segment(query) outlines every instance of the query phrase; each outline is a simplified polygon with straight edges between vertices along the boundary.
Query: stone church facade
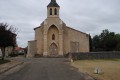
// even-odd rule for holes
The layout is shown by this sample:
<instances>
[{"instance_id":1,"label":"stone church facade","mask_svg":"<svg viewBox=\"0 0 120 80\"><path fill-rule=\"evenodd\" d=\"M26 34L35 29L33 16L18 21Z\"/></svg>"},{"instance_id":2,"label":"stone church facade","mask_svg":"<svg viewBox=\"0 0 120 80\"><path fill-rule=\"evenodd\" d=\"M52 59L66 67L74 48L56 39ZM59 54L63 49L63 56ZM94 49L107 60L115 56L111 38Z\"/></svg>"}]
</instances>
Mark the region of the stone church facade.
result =
<instances>
[{"instance_id":1,"label":"stone church facade","mask_svg":"<svg viewBox=\"0 0 120 80\"><path fill-rule=\"evenodd\" d=\"M80 31L74 29L69 27L60 19L59 14L60 7L57 3L56 0L50 0L52 1L48 4L47 9L47 19L44 20L41 24L41 25L35 28L34 27L35 35L35 40L31 41L28 41L28 55L26 56L31 57L32 57L36 54L37 54L45 56L62 56L68 53L69 52L89 52L89 35Z\"/></svg>"}]
</instances>

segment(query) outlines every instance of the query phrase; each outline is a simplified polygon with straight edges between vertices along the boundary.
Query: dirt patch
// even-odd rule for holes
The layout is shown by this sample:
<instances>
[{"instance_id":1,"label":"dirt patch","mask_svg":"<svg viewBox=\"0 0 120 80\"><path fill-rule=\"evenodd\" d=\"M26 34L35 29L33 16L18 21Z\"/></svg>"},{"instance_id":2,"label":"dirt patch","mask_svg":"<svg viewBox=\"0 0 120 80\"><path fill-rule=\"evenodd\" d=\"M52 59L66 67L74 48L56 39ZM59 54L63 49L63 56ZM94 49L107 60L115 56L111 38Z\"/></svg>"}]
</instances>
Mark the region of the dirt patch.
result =
<instances>
[{"instance_id":1,"label":"dirt patch","mask_svg":"<svg viewBox=\"0 0 120 80\"><path fill-rule=\"evenodd\" d=\"M120 59L114 59L110 60L81 60L73 62L72 65L78 68L79 68L80 71L90 75L94 77L98 80L120 80ZM101 68L103 72L102 74L94 74L95 67L96 68Z\"/></svg>"}]
</instances>

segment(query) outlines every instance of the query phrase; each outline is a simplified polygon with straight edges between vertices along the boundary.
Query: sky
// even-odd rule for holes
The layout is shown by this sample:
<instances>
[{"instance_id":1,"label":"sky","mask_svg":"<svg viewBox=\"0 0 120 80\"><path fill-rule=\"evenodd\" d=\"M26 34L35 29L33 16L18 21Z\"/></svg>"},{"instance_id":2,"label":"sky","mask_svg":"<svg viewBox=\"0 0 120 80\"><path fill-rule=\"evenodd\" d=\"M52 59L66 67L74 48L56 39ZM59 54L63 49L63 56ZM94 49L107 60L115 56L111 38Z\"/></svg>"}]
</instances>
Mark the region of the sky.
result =
<instances>
[{"instance_id":1,"label":"sky","mask_svg":"<svg viewBox=\"0 0 120 80\"><path fill-rule=\"evenodd\" d=\"M68 26L86 33L91 35L92 36L99 34L103 31L101 30L107 29L110 31L118 33L120 33L120 0L56 0L57 2L60 6L60 17L66 24ZM50 0L0 0L0 22L6 22L14 27L18 29L17 32L18 36L17 37L17 42L20 47L26 47L29 40L34 40L35 35L33 29L39 26L47 17L47 6L50 2Z\"/></svg>"}]
</instances>

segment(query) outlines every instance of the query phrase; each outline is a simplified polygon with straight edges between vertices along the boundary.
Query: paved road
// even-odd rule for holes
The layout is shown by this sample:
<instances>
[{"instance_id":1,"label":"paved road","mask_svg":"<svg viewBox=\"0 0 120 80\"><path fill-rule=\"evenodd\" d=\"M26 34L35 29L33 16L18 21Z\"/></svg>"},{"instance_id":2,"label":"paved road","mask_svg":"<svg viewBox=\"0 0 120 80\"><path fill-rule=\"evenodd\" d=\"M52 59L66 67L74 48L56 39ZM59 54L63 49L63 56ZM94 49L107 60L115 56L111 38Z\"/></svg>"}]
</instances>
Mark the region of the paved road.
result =
<instances>
[{"instance_id":1,"label":"paved road","mask_svg":"<svg viewBox=\"0 0 120 80\"><path fill-rule=\"evenodd\" d=\"M30 59L18 58L17 60L24 62L25 62L24 67L22 64L22 67L18 69L16 67L16 69L11 71L11 74L10 72L5 74L1 75L0 80L95 80L90 77L84 74L79 72L77 68L70 66L70 63L66 62L67 60L64 58L44 58Z\"/></svg>"}]
</instances>

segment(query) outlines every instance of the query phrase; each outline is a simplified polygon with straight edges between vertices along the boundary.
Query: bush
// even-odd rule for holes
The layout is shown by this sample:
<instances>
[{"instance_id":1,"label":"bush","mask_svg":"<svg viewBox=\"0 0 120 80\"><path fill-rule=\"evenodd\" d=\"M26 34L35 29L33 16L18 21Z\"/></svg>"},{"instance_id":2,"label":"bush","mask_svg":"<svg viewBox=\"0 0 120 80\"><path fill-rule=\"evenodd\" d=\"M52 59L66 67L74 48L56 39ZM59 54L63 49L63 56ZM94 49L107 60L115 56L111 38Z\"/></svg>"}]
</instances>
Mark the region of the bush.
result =
<instances>
[{"instance_id":1,"label":"bush","mask_svg":"<svg viewBox=\"0 0 120 80\"><path fill-rule=\"evenodd\" d=\"M0 65L6 63L11 62L8 60L1 60L0 58Z\"/></svg>"},{"instance_id":2,"label":"bush","mask_svg":"<svg viewBox=\"0 0 120 80\"><path fill-rule=\"evenodd\" d=\"M26 53L17 53L20 55L24 55Z\"/></svg>"},{"instance_id":3,"label":"bush","mask_svg":"<svg viewBox=\"0 0 120 80\"><path fill-rule=\"evenodd\" d=\"M11 57L15 57L19 55L16 53L12 53L8 55Z\"/></svg>"}]
</instances>

